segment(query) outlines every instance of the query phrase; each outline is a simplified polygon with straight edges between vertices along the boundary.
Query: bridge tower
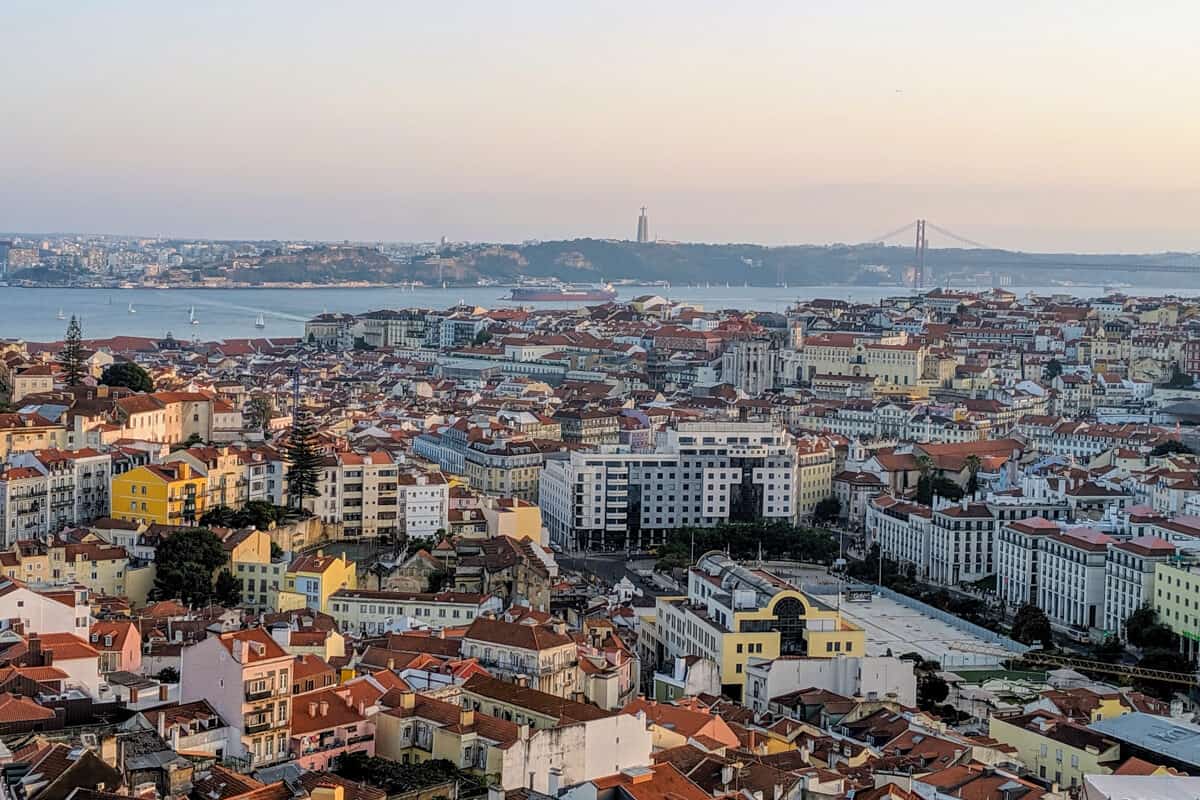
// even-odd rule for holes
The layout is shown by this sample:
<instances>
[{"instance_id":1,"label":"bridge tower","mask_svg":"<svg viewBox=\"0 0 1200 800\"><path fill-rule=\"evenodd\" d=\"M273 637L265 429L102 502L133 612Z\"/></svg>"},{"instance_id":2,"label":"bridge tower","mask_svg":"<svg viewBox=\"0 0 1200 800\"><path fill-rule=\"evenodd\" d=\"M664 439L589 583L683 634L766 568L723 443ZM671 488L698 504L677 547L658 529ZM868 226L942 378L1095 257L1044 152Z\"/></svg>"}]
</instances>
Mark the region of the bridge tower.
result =
<instances>
[{"instance_id":1,"label":"bridge tower","mask_svg":"<svg viewBox=\"0 0 1200 800\"><path fill-rule=\"evenodd\" d=\"M926 233L926 220L919 218L916 222L916 234L914 252L914 257L915 277L914 284L916 288L923 288L924 283L925 257L927 244Z\"/></svg>"}]
</instances>

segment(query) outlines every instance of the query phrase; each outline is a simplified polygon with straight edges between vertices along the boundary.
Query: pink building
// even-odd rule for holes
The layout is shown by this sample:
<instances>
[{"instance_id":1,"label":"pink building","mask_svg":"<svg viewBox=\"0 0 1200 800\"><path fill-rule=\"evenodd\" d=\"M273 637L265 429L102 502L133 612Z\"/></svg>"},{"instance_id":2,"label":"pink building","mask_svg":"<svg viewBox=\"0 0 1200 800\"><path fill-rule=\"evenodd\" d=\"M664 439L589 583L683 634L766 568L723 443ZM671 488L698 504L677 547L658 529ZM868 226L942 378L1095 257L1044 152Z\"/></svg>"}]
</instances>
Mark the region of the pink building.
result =
<instances>
[{"instance_id":1,"label":"pink building","mask_svg":"<svg viewBox=\"0 0 1200 800\"><path fill-rule=\"evenodd\" d=\"M307 770L327 770L339 755L350 752L361 752L371 756L375 754L375 724L369 715L379 695L372 691L357 691L351 686L324 688L292 696L292 709L290 751L298 767Z\"/></svg>"},{"instance_id":2,"label":"pink building","mask_svg":"<svg viewBox=\"0 0 1200 800\"><path fill-rule=\"evenodd\" d=\"M139 629L130 621L99 621L92 624L90 630L90 643L100 654L100 670L103 675L119 671L140 673L142 664L142 641Z\"/></svg>"}]
</instances>

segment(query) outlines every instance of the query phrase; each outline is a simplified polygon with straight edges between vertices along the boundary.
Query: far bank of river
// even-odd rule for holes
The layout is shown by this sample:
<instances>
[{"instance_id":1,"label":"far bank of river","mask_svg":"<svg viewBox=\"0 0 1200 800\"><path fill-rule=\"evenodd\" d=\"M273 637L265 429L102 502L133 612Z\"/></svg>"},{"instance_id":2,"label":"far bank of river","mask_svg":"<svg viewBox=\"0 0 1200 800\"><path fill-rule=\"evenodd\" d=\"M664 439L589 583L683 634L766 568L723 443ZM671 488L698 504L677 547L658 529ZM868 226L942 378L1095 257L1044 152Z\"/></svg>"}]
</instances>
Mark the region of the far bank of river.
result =
<instances>
[{"instance_id":1,"label":"far bank of river","mask_svg":"<svg viewBox=\"0 0 1200 800\"><path fill-rule=\"evenodd\" d=\"M518 304L506 299L509 289L500 286L436 289L389 287L341 287L202 289L76 289L0 287L0 338L19 338L31 341L52 341L61 339L68 323L57 315L80 317L85 339L127 335L160 337L169 332L177 338L209 340L267 336L302 336L305 321L325 311L355 313L384 308L445 308L460 302L491 308L522 305L545 308L577 307L588 303L555 302ZM912 293L903 287L810 286L806 287L701 287L619 286L618 302L644 294L656 294L714 309L727 308L781 312L798 299L831 298L874 304L886 297ZM1031 291L1039 294L1070 293L1085 297L1102 296L1102 287L1005 287L1019 295ZM1127 290L1143 295L1190 294L1196 290L1157 288ZM260 313L267 325L261 330L254 325ZM189 312L193 307L198 325L190 325Z\"/></svg>"}]
</instances>

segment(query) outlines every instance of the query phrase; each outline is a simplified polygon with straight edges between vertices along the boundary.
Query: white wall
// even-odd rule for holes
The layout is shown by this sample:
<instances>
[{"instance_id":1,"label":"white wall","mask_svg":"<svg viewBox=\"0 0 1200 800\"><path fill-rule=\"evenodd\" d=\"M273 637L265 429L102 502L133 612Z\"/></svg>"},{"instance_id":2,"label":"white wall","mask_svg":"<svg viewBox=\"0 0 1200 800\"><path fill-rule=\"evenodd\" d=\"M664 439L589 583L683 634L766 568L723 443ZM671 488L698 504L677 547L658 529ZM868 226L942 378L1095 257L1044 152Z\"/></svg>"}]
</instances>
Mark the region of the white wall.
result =
<instances>
[{"instance_id":1,"label":"white wall","mask_svg":"<svg viewBox=\"0 0 1200 800\"><path fill-rule=\"evenodd\" d=\"M509 749L501 777L502 785L506 790L529 786L529 776L533 774L533 790L548 793L549 768L556 765L561 771L560 787L565 787L616 773L628 767L649 765L651 761L651 735L646 725L644 714L620 714L587 722L534 731L527 740L519 740Z\"/></svg>"}]
</instances>

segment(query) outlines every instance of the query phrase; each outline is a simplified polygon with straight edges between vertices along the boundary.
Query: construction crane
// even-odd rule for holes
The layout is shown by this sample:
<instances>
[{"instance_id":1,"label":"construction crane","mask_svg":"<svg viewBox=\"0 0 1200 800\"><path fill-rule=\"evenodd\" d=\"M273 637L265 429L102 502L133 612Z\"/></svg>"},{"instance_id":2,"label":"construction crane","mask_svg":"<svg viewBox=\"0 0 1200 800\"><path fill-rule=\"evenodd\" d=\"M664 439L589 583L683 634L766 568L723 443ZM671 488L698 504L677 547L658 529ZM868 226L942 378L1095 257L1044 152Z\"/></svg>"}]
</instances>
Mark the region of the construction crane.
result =
<instances>
[{"instance_id":1,"label":"construction crane","mask_svg":"<svg viewBox=\"0 0 1200 800\"><path fill-rule=\"evenodd\" d=\"M1002 648L979 645L972 642L956 641L949 644L950 649L965 652L993 656L1007 660L1064 667L1126 677L1184 684L1190 686L1200 686L1200 676L1194 673L1183 673L1116 664L1034 650L1018 652Z\"/></svg>"}]
</instances>

